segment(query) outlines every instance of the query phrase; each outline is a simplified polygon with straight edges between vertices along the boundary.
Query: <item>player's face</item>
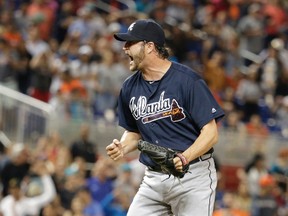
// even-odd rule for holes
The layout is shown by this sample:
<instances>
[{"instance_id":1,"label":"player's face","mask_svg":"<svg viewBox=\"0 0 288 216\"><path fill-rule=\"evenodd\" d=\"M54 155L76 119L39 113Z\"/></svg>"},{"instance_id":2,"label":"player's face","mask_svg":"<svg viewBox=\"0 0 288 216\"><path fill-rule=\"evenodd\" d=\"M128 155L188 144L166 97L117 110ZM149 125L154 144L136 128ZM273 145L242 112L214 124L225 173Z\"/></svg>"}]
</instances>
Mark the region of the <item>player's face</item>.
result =
<instances>
[{"instance_id":1,"label":"player's face","mask_svg":"<svg viewBox=\"0 0 288 216\"><path fill-rule=\"evenodd\" d=\"M130 59L129 68L132 71L136 71L141 69L141 64L143 61L145 57L145 42L143 41L140 41L136 42L126 42L124 48L123 46L123 51L124 49L126 55L128 55Z\"/></svg>"}]
</instances>

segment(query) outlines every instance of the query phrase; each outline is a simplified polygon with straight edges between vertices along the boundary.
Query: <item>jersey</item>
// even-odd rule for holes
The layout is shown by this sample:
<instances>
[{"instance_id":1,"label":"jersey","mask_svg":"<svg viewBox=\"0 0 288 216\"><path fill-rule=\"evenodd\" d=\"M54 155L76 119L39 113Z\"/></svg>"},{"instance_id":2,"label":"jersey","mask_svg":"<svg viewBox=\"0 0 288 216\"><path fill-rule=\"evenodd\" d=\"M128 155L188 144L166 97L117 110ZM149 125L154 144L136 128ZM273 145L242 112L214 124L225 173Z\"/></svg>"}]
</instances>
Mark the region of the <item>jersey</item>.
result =
<instances>
[{"instance_id":1,"label":"jersey","mask_svg":"<svg viewBox=\"0 0 288 216\"><path fill-rule=\"evenodd\" d=\"M155 82L151 82L144 80L140 71L137 72L125 80L121 89L118 101L118 109L119 125L129 131L140 133L143 140L165 147L180 151L185 151L198 137L203 126L213 119L217 121L224 116L224 112L216 101L203 79L195 72L190 68L184 65L172 61L171 66L161 79ZM149 157L141 153L140 157L140 161L147 166L155 166Z\"/></svg>"}]
</instances>

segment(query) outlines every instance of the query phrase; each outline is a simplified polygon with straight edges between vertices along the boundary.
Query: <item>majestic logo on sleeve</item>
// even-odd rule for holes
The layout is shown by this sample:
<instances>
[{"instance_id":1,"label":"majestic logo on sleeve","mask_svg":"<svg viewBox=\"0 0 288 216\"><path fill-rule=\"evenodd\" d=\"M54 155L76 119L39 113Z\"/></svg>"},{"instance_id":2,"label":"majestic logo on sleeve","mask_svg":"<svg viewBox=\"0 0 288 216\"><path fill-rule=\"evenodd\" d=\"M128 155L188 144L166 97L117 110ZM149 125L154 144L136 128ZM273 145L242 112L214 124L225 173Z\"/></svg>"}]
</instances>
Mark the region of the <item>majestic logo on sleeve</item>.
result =
<instances>
[{"instance_id":1,"label":"majestic logo on sleeve","mask_svg":"<svg viewBox=\"0 0 288 216\"><path fill-rule=\"evenodd\" d=\"M131 98L129 106L133 116L137 120L141 118L142 118L142 123L146 124L157 120L169 117L174 122L180 121L185 118L185 115L183 111L183 108L179 106L178 102L174 99L170 100L170 98L168 98L164 99L164 97L165 91L163 91L160 96L159 100L156 102L147 104L147 98L144 96L140 96L138 100L139 101L135 101L135 97Z\"/></svg>"}]
</instances>

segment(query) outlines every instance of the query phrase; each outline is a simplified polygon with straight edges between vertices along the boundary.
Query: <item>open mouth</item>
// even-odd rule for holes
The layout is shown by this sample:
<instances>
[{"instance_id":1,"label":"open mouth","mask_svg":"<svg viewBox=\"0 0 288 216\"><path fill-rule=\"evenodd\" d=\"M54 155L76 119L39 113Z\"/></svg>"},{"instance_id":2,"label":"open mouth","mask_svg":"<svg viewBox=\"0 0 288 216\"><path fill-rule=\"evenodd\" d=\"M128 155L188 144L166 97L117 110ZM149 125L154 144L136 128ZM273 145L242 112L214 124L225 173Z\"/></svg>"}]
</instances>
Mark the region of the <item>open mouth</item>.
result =
<instances>
[{"instance_id":1,"label":"open mouth","mask_svg":"<svg viewBox=\"0 0 288 216\"><path fill-rule=\"evenodd\" d=\"M133 57L129 55L128 55L130 59L130 63L131 65L134 61Z\"/></svg>"}]
</instances>

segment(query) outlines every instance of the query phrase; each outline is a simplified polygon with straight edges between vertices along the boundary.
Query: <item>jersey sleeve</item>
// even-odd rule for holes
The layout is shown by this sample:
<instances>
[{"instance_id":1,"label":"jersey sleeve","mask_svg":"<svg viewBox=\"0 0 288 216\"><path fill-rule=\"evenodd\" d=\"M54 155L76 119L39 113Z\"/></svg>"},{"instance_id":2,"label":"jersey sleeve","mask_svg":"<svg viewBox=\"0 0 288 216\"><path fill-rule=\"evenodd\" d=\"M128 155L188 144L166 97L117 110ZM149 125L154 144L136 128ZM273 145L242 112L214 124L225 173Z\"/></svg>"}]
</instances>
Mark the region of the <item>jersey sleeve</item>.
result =
<instances>
[{"instance_id":1,"label":"jersey sleeve","mask_svg":"<svg viewBox=\"0 0 288 216\"><path fill-rule=\"evenodd\" d=\"M117 109L119 121L119 125L129 131L134 132L138 132L138 128L136 122L136 121L132 115L129 107L129 103L127 99L128 97L125 93L124 89L122 87L118 100L118 105Z\"/></svg>"},{"instance_id":2,"label":"jersey sleeve","mask_svg":"<svg viewBox=\"0 0 288 216\"><path fill-rule=\"evenodd\" d=\"M209 122L214 119L215 119L217 123L223 116L224 118L224 112L217 102L206 84L203 79L198 79L200 80L195 81L190 93L189 105L189 112L193 120L200 129Z\"/></svg>"}]
</instances>

